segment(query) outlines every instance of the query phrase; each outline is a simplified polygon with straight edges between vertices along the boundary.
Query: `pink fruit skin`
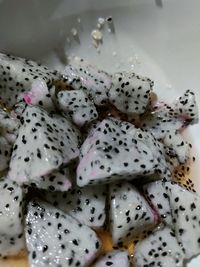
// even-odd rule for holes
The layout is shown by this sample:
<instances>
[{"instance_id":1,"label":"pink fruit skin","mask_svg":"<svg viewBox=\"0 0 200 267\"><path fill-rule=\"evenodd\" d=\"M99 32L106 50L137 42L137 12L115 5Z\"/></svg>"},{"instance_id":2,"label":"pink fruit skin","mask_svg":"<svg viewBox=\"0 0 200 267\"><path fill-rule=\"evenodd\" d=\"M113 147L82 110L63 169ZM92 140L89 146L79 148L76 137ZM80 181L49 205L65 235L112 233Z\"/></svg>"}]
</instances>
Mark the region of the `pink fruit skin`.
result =
<instances>
[{"instance_id":1,"label":"pink fruit skin","mask_svg":"<svg viewBox=\"0 0 200 267\"><path fill-rule=\"evenodd\" d=\"M24 94L24 99L26 103L26 104L31 105L32 103L32 93L30 92L28 92Z\"/></svg>"}]
</instances>

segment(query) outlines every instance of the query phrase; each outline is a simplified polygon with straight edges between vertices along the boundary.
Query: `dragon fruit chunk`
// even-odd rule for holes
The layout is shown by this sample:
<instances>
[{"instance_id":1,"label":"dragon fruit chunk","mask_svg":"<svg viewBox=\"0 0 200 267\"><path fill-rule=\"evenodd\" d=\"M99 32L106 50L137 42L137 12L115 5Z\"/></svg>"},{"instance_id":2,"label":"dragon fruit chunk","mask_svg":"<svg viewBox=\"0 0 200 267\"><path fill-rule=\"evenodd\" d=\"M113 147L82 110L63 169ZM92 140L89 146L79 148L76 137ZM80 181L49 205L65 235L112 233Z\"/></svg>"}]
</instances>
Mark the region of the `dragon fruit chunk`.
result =
<instances>
[{"instance_id":1,"label":"dragon fruit chunk","mask_svg":"<svg viewBox=\"0 0 200 267\"><path fill-rule=\"evenodd\" d=\"M124 72L119 72L121 73L117 73L113 74L112 79L112 85L110 90L109 91L109 101L118 109L122 112L130 114L138 113L136 114L142 114L145 112L150 100L150 97L152 89L154 83L149 79L148 78L139 76L134 73Z\"/></svg>"},{"instance_id":2,"label":"dragon fruit chunk","mask_svg":"<svg viewBox=\"0 0 200 267\"><path fill-rule=\"evenodd\" d=\"M77 184L82 187L88 184L109 183L121 179L132 179L140 176L144 177L153 173L157 170L163 169L163 172L166 173L167 166L164 157L162 161L162 144L157 141L152 135L147 132L135 128L132 124L115 119L110 118L102 121L92 132L86 139L81 147L80 160L77 170Z\"/></svg>"},{"instance_id":3,"label":"dragon fruit chunk","mask_svg":"<svg viewBox=\"0 0 200 267\"><path fill-rule=\"evenodd\" d=\"M154 158L150 149L143 142L138 142L136 137L138 130L131 124L111 118L102 121L94 131L86 139L81 148L80 161L77 170L77 182L78 186L84 186L88 184L107 183L113 180L122 179L122 178L131 179L135 176L141 174L141 175L154 173L157 162ZM131 158L130 155L134 155Z\"/></svg>"},{"instance_id":4,"label":"dragon fruit chunk","mask_svg":"<svg viewBox=\"0 0 200 267\"><path fill-rule=\"evenodd\" d=\"M162 139L165 138L165 135L174 132L176 133L181 131L183 129L189 124L193 124L198 122L198 109L194 93L188 89L186 92L170 105L162 102L157 102L154 106L152 112L143 118L141 127L152 131L153 135L158 139Z\"/></svg>"},{"instance_id":5,"label":"dragon fruit chunk","mask_svg":"<svg viewBox=\"0 0 200 267\"><path fill-rule=\"evenodd\" d=\"M58 191L62 192L63 191L68 191L72 186L72 177L70 169L70 167L68 166L56 170L51 172L51 173L37 178L37 180L29 181L27 185L41 189L47 190L51 192Z\"/></svg>"},{"instance_id":6,"label":"dragon fruit chunk","mask_svg":"<svg viewBox=\"0 0 200 267\"><path fill-rule=\"evenodd\" d=\"M141 129L139 130L138 128L137 138L139 141L145 143L152 152L154 157L157 161L158 163L156 173L156 175L154 175L159 177L159 179L171 180L171 169L169 165L169 162L166 161L166 154L165 147L162 142L161 142L155 138L153 134L147 130Z\"/></svg>"},{"instance_id":7,"label":"dragon fruit chunk","mask_svg":"<svg viewBox=\"0 0 200 267\"><path fill-rule=\"evenodd\" d=\"M55 109L54 104L51 97L51 94L48 92L52 90L48 88L46 82L42 79L41 78L33 81L31 85L30 90L26 91L23 96L24 100L28 105L39 106L48 111L49 112L54 111Z\"/></svg>"},{"instance_id":8,"label":"dragon fruit chunk","mask_svg":"<svg viewBox=\"0 0 200 267\"><path fill-rule=\"evenodd\" d=\"M72 90L68 91L60 91L57 95L57 104L59 109L69 115L72 119L75 124L80 127L87 123L96 119L97 119L98 115L96 108L92 101L88 98L87 94L82 90Z\"/></svg>"},{"instance_id":9,"label":"dragon fruit chunk","mask_svg":"<svg viewBox=\"0 0 200 267\"><path fill-rule=\"evenodd\" d=\"M80 138L80 134L76 127L66 119L58 115L51 116L45 111L37 107L31 106L27 106L23 114L23 125L20 127L18 136L14 145L10 163L10 167L8 176L11 180L15 180L19 183L27 183L34 180L38 181L38 177L46 175L59 168L61 164L66 164L79 156L79 149L78 149Z\"/></svg>"},{"instance_id":10,"label":"dragon fruit chunk","mask_svg":"<svg viewBox=\"0 0 200 267\"><path fill-rule=\"evenodd\" d=\"M164 145L165 157L167 161L171 165L169 165L172 172L175 168L181 164L184 164L190 161L190 144L186 141L182 137L179 130L183 127L184 123L180 120L176 118L176 113L173 109L166 105L165 104L163 108L154 112L151 116L147 116L143 121L142 128L152 133L157 140L161 140Z\"/></svg>"},{"instance_id":11,"label":"dragon fruit chunk","mask_svg":"<svg viewBox=\"0 0 200 267\"><path fill-rule=\"evenodd\" d=\"M33 61L0 53L0 89L1 87L0 101L4 103L8 107L13 107L17 102L21 98L23 98L23 93L30 90L32 83L38 78L43 80L48 85L52 84L52 81L58 78L60 76L46 67Z\"/></svg>"},{"instance_id":12,"label":"dragon fruit chunk","mask_svg":"<svg viewBox=\"0 0 200 267\"><path fill-rule=\"evenodd\" d=\"M179 166L178 165L187 163L190 159L190 144L186 141L183 138L180 133L175 132L171 132L167 134L166 134L163 140L164 145L165 143L166 150L166 154L168 161L172 162L172 165L175 167Z\"/></svg>"},{"instance_id":13,"label":"dragon fruit chunk","mask_svg":"<svg viewBox=\"0 0 200 267\"><path fill-rule=\"evenodd\" d=\"M200 253L200 197L194 193L188 191L177 184L169 182L166 182L165 186L168 196L172 215L176 238L184 249L187 259L189 259L194 256Z\"/></svg>"},{"instance_id":14,"label":"dragon fruit chunk","mask_svg":"<svg viewBox=\"0 0 200 267\"><path fill-rule=\"evenodd\" d=\"M67 192L57 192L51 193L47 192L43 194L44 199L56 207L65 212L77 220L81 223L93 228L101 228L104 224L106 215L105 214L106 189L107 186L101 185L99 186L87 186L82 188L74 187Z\"/></svg>"},{"instance_id":15,"label":"dragon fruit chunk","mask_svg":"<svg viewBox=\"0 0 200 267\"><path fill-rule=\"evenodd\" d=\"M190 90L186 90L184 94L177 99L173 104L178 114L179 118L186 122L187 124L189 123L191 124L198 123L199 120L198 115L198 107L196 101L194 92L193 92Z\"/></svg>"},{"instance_id":16,"label":"dragon fruit chunk","mask_svg":"<svg viewBox=\"0 0 200 267\"><path fill-rule=\"evenodd\" d=\"M109 252L99 259L96 263L91 266L94 267L105 267L109 266L114 267L129 267L131 266L129 260L129 256L127 251L123 251L117 250L115 251Z\"/></svg>"},{"instance_id":17,"label":"dragon fruit chunk","mask_svg":"<svg viewBox=\"0 0 200 267\"><path fill-rule=\"evenodd\" d=\"M4 178L0 181L0 192L1 196L0 205L0 257L16 255L25 248L24 236L23 231L23 220L22 216L23 212L23 192L21 188L14 182L10 181Z\"/></svg>"},{"instance_id":18,"label":"dragon fruit chunk","mask_svg":"<svg viewBox=\"0 0 200 267\"><path fill-rule=\"evenodd\" d=\"M159 219L153 211L145 199L137 189L129 183L125 183L109 184L109 204L110 208L109 213L109 221L110 225L109 228L112 238L113 244L116 245L127 243L134 239L138 239L142 234L143 236L155 227Z\"/></svg>"},{"instance_id":19,"label":"dragon fruit chunk","mask_svg":"<svg viewBox=\"0 0 200 267\"><path fill-rule=\"evenodd\" d=\"M98 70L95 66L92 66L83 61L78 61L76 60L73 65L67 65L63 73L64 80L66 81L66 84L68 84L74 88L76 90L77 90L81 89L85 91L89 97L93 100L96 105L103 105L107 103L108 101L108 92L111 86L111 76L105 72L103 71Z\"/></svg>"},{"instance_id":20,"label":"dragon fruit chunk","mask_svg":"<svg viewBox=\"0 0 200 267\"><path fill-rule=\"evenodd\" d=\"M12 147L8 142L3 136L0 136L0 171L3 171L9 167L10 158L11 154Z\"/></svg>"},{"instance_id":21,"label":"dragon fruit chunk","mask_svg":"<svg viewBox=\"0 0 200 267\"><path fill-rule=\"evenodd\" d=\"M190 149L191 145L186 141L183 138L180 133L189 123L194 123L198 121L198 117L197 106L194 93L188 90L184 95L170 105L163 103L157 103L154 107L154 111L143 119L143 123L141 126L142 128L152 132L156 139L160 140L163 142L165 150L165 156L172 173L180 164L190 164Z\"/></svg>"},{"instance_id":22,"label":"dragon fruit chunk","mask_svg":"<svg viewBox=\"0 0 200 267\"><path fill-rule=\"evenodd\" d=\"M88 227L78 222L70 216L50 205L41 201L32 201L28 206L28 210L26 218L26 227L25 231L27 248L29 253L29 261L30 267L55 266L87 266L93 261L101 246L101 243L94 231Z\"/></svg>"},{"instance_id":23,"label":"dragon fruit chunk","mask_svg":"<svg viewBox=\"0 0 200 267\"><path fill-rule=\"evenodd\" d=\"M160 216L160 217L167 225L171 227L173 226L171 212L169 203L168 196L165 189L164 184L162 181L156 181L147 184L143 186L144 194L145 196L148 200L151 205L153 205L153 208L157 210L157 212Z\"/></svg>"},{"instance_id":24,"label":"dragon fruit chunk","mask_svg":"<svg viewBox=\"0 0 200 267\"><path fill-rule=\"evenodd\" d=\"M153 233L148 237L137 244L135 250L134 257L135 263L134 267L148 267L152 266L157 267L183 267L184 254L176 239L174 232L168 227L165 227L158 230Z\"/></svg>"},{"instance_id":25,"label":"dragon fruit chunk","mask_svg":"<svg viewBox=\"0 0 200 267\"><path fill-rule=\"evenodd\" d=\"M170 134L170 132L175 132L180 130L184 127L185 123L183 120L178 117L176 112L173 107L164 103L158 103L156 104L158 105L154 106L153 111L149 113L142 119L142 123L141 127L145 129L149 130L152 132L156 139L162 139L164 138L166 134Z\"/></svg>"}]
</instances>

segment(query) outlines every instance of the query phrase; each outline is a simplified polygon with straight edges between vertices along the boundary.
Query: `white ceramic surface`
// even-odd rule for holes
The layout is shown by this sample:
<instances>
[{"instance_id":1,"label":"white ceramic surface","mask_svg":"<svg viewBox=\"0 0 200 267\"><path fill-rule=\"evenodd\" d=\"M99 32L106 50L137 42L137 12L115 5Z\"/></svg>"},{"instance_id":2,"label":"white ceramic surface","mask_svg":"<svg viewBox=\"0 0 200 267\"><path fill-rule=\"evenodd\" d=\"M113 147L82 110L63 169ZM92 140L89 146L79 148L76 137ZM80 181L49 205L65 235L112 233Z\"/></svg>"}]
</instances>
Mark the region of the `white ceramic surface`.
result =
<instances>
[{"instance_id":1,"label":"white ceramic surface","mask_svg":"<svg viewBox=\"0 0 200 267\"><path fill-rule=\"evenodd\" d=\"M199 89L200 79L200 0L194 0L97 0L4 0L0 0L0 51L8 52L13 54L35 59L45 62L49 65L62 69L62 65L58 58L66 54L79 56L85 58L109 71L125 69L132 69L136 72L151 77L155 82L155 90L161 98L169 101L188 88L195 90L198 103L200 103L200 93ZM99 54L92 44L90 33L96 26L98 17L106 17L110 15L114 18L115 34L108 33L105 27L103 34L103 43ZM198 137L200 132L200 124L189 128L185 134L194 146L194 153L197 159L192 171L191 175L200 194L200 146ZM78 30L80 43L74 39L70 31L74 27ZM200 267L200 257L193 260L188 267ZM0 266L10 266L1 264Z\"/></svg>"}]
</instances>

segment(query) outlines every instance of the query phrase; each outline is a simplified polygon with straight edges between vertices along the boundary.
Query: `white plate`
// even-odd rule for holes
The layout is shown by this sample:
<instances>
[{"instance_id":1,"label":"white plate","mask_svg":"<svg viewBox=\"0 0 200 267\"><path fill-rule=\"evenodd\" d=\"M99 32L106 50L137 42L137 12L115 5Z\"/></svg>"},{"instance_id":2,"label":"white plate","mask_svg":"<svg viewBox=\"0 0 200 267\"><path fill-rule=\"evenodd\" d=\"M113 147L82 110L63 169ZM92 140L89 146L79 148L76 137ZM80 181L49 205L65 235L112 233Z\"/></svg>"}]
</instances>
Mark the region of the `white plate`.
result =
<instances>
[{"instance_id":1,"label":"white plate","mask_svg":"<svg viewBox=\"0 0 200 267\"><path fill-rule=\"evenodd\" d=\"M50 65L62 67L53 51L58 47L62 47L61 58L65 53L72 54L85 58L109 71L132 68L136 72L151 77L155 82L155 89L159 96L169 101L187 89L191 89L195 91L198 103L200 103L200 93L199 89L200 81L200 21L199 17L200 1L196 0L127 0L86 0L53 0L28 0L0 0L0 50L45 61ZM103 44L99 53L92 45L91 32L96 26L98 17L107 17L111 15L113 18L116 34L109 34L106 27L103 33ZM198 136L200 132L200 124L188 128L186 134L194 146L194 153L197 159L190 176L195 182L199 194L200 192L200 182L199 178L200 168L200 148ZM80 43L73 39L71 31L74 27L78 30ZM188 267L200 267L200 257L193 260ZM70 45L65 39L70 37Z\"/></svg>"}]
</instances>

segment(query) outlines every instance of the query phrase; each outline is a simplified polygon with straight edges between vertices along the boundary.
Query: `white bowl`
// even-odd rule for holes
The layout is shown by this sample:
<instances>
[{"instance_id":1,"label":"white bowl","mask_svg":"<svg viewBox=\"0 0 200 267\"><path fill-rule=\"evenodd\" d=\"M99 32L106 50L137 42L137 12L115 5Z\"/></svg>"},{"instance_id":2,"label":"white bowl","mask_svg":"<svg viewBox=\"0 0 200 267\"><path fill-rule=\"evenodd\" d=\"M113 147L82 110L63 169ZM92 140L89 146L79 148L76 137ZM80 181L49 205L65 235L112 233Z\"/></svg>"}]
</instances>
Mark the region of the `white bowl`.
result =
<instances>
[{"instance_id":1,"label":"white bowl","mask_svg":"<svg viewBox=\"0 0 200 267\"><path fill-rule=\"evenodd\" d=\"M143 75L147 75L155 81L155 89L160 97L169 101L181 94L185 89L192 89L196 94L197 100L200 104L200 93L199 89L200 81L200 21L199 17L200 1L196 0L108 0L38 0L0 0L0 51L35 59L46 63L51 66L63 67L57 57L64 58L65 54L80 56L110 71L130 68ZM200 172L200 146L198 136L200 132L200 124L189 127L186 134L193 144L196 162L190 175L195 182L199 194L200 192L200 181L198 176ZM103 32L103 44L100 49L100 53L92 46L91 31L96 28L98 18L112 16L116 33L109 33L106 27ZM196 257L188 266L193 267L200 267L200 258ZM74 38L71 32L72 28L76 28L78 32L78 38ZM12 266L1 263L0 266Z\"/></svg>"}]
</instances>

